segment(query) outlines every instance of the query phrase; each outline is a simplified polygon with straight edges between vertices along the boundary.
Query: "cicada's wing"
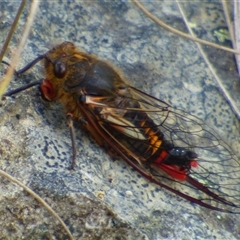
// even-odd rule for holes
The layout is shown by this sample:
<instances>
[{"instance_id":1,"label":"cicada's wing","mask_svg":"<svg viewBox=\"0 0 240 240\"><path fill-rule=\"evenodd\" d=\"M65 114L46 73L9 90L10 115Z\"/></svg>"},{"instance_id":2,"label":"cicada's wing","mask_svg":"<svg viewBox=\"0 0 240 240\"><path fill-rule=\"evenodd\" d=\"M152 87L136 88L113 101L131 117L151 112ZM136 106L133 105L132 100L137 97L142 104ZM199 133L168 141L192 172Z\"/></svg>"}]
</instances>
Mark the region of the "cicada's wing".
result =
<instances>
[{"instance_id":1,"label":"cicada's wing","mask_svg":"<svg viewBox=\"0 0 240 240\"><path fill-rule=\"evenodd\" d=\"M240 211L240 166L239 162L229 146L222 140L216 132L205 124L198 118L180 110L173 109L166 103L148 95L130 86L131 98L125 99L118 99L117 102L126 101L127 103L124 108L122 103L121 108L114 105L116 101L111 99L91 96L86 95L86 100L84 104L80 104L80 109L86 119L93 129L126 161L145 177L151 181L171 191L180 196L205 207L216 210L235 213ZM157 154L164 151L164 146L170 145L188 150L197 154L197 165L189 168L186 174L185 181L179 181L166 174L166 171L160 171L166 166L153 164Z\"/></svg>"}]
</instances>

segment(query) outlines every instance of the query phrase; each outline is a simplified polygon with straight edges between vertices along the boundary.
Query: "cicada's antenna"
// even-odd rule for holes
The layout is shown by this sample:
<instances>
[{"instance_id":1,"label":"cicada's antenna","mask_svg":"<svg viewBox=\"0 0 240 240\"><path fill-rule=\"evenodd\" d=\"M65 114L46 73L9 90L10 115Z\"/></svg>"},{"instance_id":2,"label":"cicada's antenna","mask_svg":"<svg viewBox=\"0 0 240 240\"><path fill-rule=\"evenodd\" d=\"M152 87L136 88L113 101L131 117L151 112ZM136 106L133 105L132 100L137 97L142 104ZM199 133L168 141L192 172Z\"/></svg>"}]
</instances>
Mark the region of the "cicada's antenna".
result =
<instances>
[{"instance_id":1,"label":"cicada's antenna","mask_svg":"<svg viewBox=\"0 0 240 240\"><path fill-rule=\"evenodd\" d=\"M36 81L20 87L16 89L6 92L2 97L11 96L20 92L34 86L39 85L41 84L42 80L43 79ZM15 71L15 75L18 76L25 72L35 65L37 63L44 58L45 58L45 54L39 56L38 57L28 64L23 68L18 71ZM6 66L10 66L10 64L8 62L4 61L2 61L2 63L8 65Z\"/></svg>"},{"instance_id":2,"label":"cicada's antenna","mask_svg":"<svg viewBox=\"0 0 240 240\"><path fill-rule=\"evenodd\" d=\"M21 69L17 71L15 71L15 74L18 76L30 69L32 67L41 60L45 58L46 57L45 54L39 56L31 62L26 65L26 66Z\"/></svg>"},{"instance_id":3,"label":"cicada's antenna","mask_svg":"<svg viewBox=\"0 0 240 240\"><path fill-rule=\"evenodd\" d=\"M27 89L37 85L40 85L42 83L42 79L37 81L36 81L23 86L13 90L6 92L3 96L3 97L10 96L11 96L20 92Z\"/></svg>"}]
</instances>

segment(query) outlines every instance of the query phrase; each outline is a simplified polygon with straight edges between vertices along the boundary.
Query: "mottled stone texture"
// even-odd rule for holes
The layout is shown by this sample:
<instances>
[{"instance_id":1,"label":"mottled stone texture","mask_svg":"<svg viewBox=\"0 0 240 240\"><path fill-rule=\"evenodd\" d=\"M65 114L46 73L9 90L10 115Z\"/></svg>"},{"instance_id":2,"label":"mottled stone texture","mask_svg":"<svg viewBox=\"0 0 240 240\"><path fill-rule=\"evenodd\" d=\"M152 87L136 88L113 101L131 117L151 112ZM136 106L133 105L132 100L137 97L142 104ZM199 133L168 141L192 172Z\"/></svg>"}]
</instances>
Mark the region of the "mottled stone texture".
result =
<instances>
[{"instance_id":1,"label":"mottled stone texture","mask_svg":"<svg viewBox=\"0 0 240 240\"><path fill-rule=\"evenodd\" d=\"M48 103L42 100L38 88L33 88L13 98L7 98L0 108L0 145L1 169L13 175L34 190L48 202L63 219L76 239L200 239L240 239L239 216L218 213L201 208L149 183L120 159L111 157L93 141L86 132L77 127L78 144L77 167L75 172L68 171L71 154L71 144L69 132L61 105ZM139 11L130 1L42 1L25 48L20 60L18 68L23 67L38 55L44 53L54 45L66 41L71 41L87 52L95 54L119 67L131 85L142 90L175 106L188 111L215 126L234 148L238 149L239 137L239 123L228 103L223 96L209 67L204 61L198 48L195 43L179 37L159 27ZM67 239L66 233L53 217L40 205L27 194L1 177L0 192L0 239ZM221 5L216 2L201 4L201 1L190 1L182 5L194 32L201 38L231 46L230 41L220 33L226 28ZM224 86L233 98L236 105L240 106L239 91L240 87L232 55L209 47L203 47L211 64L219 76ZM149 10L167 23L182 31L187 32L179 10L173 1L143 2ZM0 43L2 44L12 22L18 5L17 1L0 1ZM38 64L22 76L12 81L11 89L26 83L44 77L42 66ZM23 14L6 56L6 60L11 57L21 36L21 30L27 17L27 8Z\"/></svg>"}]
</instances>

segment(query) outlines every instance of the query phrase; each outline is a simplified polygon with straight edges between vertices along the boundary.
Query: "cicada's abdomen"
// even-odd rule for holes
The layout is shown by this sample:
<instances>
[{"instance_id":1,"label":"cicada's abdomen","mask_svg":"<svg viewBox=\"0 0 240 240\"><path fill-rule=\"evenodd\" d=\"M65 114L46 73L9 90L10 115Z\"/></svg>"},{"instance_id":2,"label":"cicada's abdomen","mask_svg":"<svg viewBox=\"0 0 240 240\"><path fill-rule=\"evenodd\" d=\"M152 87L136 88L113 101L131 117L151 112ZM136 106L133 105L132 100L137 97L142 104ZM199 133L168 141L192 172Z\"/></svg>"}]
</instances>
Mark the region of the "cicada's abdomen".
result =
<instances>
[{"instance_id":1,"label":"cicada's abdomen","mask_svg":"<svg viewBox=\"0 0 240 240\"><path fill-rule=\"evenodd\" d=\"M142 162L144 162L164 171L174 179L184 181L189 171L193 167L197 167L197 160L196 162L197 155L195 152L185 149L181 147L175 146L167 140L165 139L164 135L161 130L147 114L139 109L139 111L135 110L141 106L137 103L130 103L136 107L134 111L129 110L124 114L123 119L127 119L127 121L132 123L130 127L130 123L126 126L118 127L118 131L116 131L117 128L115 124L113 128L109 126L105 126L120 143L128 149L127 154L133 156L134 156ZM126 105L130 105L129 103Z\"/></svg>"},{"instance_id":2,"label":"cicada's abdomen","mask_svg":"<svg viewBox=\"0 0 240 240\"><path fill-rule=\"evenodd\" d=\"M164 149L160 149L159 154L154 156L153 157L153 165L154 165L159 168L166 172L167 174L174 178L174 179L183 181L186 180L187 174L188 176L189 170L193 167L197 167L198 165L196 160L197 156L196 152L189 151L183 148L179 147L173 147L172 149L168 150Z\"/></svg>"}]
</instances>

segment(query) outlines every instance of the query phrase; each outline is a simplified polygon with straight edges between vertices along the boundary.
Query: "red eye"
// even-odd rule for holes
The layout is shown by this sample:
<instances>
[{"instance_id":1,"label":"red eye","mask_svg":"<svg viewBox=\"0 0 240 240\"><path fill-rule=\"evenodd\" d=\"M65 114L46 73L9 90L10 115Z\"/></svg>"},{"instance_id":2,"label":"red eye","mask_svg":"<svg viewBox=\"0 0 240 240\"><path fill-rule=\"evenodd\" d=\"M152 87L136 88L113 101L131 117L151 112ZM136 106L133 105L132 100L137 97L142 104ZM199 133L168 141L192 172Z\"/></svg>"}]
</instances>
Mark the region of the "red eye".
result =
<instances>
[{"instance_id":1,"label":"red eye","mask_svg":"<svg viewBox=\"0 0 240 240\"><path fill-rule=\"evenodd\" d=\"M50 80L44 79L41 85L40 84L40 89L43 96L46 100L51 101L54 99L54 90L52 84L48 81Z\"/></svg>"}]
</instances>

